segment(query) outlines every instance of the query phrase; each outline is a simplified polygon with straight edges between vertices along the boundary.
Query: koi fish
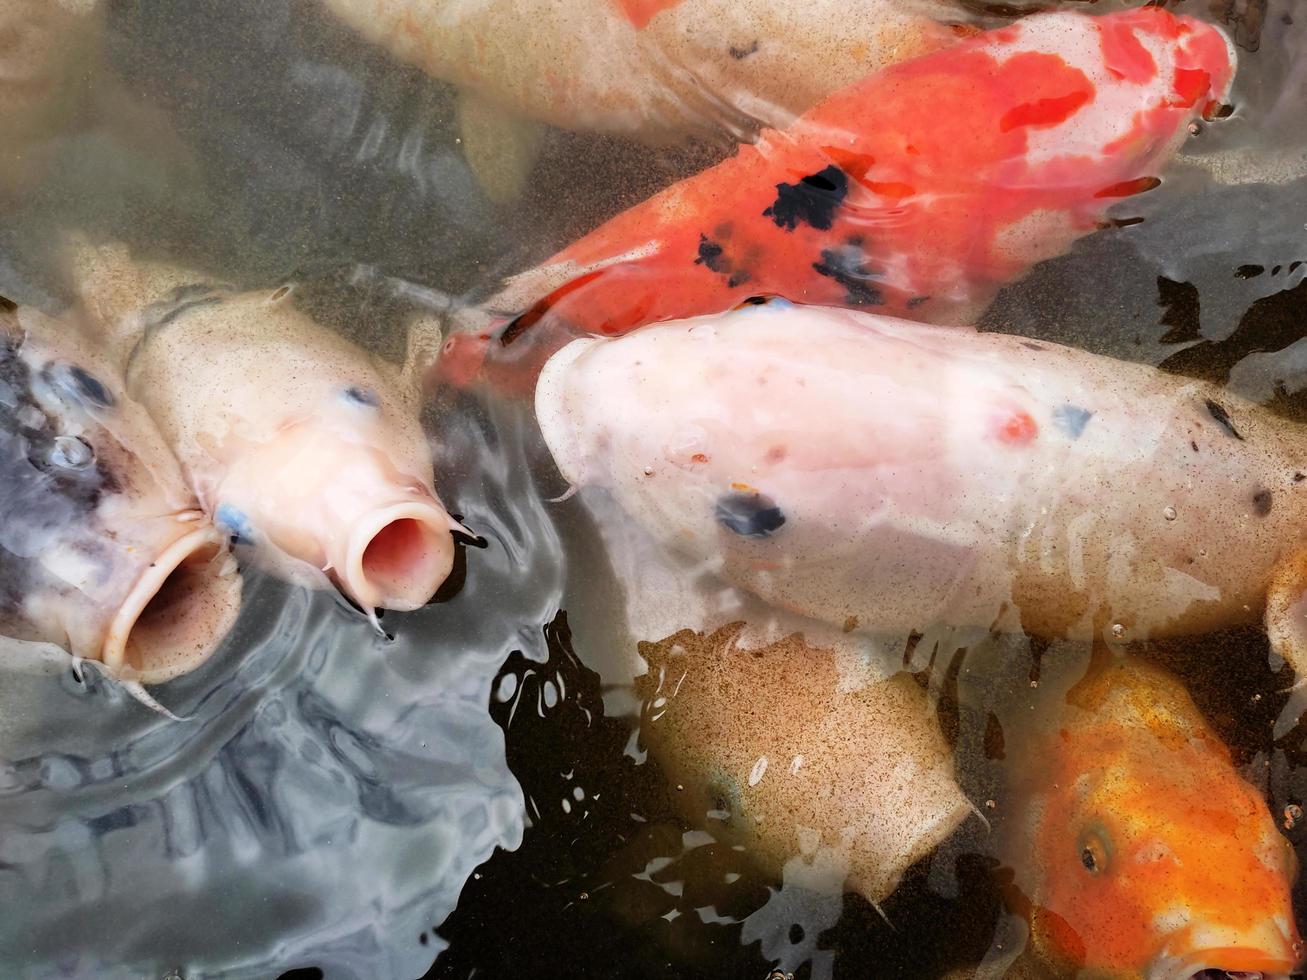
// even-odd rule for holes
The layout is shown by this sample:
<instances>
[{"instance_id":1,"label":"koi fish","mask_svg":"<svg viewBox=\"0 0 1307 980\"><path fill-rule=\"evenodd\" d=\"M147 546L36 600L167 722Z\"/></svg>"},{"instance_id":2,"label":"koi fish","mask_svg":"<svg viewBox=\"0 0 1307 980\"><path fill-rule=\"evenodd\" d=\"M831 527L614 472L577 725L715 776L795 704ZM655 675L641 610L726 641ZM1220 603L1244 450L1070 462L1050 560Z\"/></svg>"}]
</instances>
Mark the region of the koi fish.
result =
<instances>
[{"instance_id":1,"label":"koi fish","mask_svg":"<svg viewBox=\"0 0 1307 980\"><path fill-rule=\"evenodd\" d=\"M954 780L952 756L922 690L906 675L850 679L863 665L837 666L836 656L793 635L762 649L744 649L735 642L740 624L707 635L684 631L656 644L640 644L650 670L636 679L636 690L645 703L640 735L678 790L677 801L690 821L716 827L743 844L761 866L776 873L791 859L816 855L843 867L849 884L875 904L892 894L905 870L945 840L973 809Z\"/></svg>"},{"instance_id":2,"label":"koi fish","mask_svg":"<svg viewBox=\"0 0 1307 980\"><path fill-rule=\"evenodd\" d=\"M95 662L128 687L158 683L193 670L212 655L237 618L242 583L223 536L202 513L175 460L145 410L128 397L121 379L95 350L35 311L0 303L0 635L58 645L77 658Z\"/></svg>"},{"instance_id":3,"label":"koi fish","mask_svg":"<svg viewBox=\"0 0 1307 980\"><path fill-rule=\"evenodd\" d=\"M576 339L547 362L537 387L536 410L545 442L565 479L614 503L663 547L781 609L828 624L901 634L939 624L1119 642L1199 634L1265 617L1273 646L1307 677L1307 620L1300 601L1307 590L1307 431L1211 385L1134 364L1018 337L926 326L872 314L775 302L714 316L654 325L618 339Z\"/></svg>"},{"instance_id":4,"label":"koi fish","mask_svg":"<svg viewBox=\"0 0 1307 980\"><path fill-rule=\"evenodd\" d=\"M972 323L1001 287L1101 226L1111 205L1158 184L1158 172L1187 135L1189 123L1213 112L1227 95L1236 63L1233 48L1220 29L1152 6L1098 17L1072 13L1039 14L872 75L830 96L786 129L768 131L734 156L613 218L533 271L520 275L488 304L492 313L513 318L506 326L467 330L449 339L441 371L455 384L472 381L488 358L487 371L533 377L543 359L575 333L617 335L650 322L722 311L754 295L777 295L796 302L845 306L939 324Z\"/></svg>"},{"instance_id":5,"label":"koi fish","mask_svg":"<svg viewBox=\"0 0 1307 980\"><path fill-rule=\"evenodd\" d=\"M743 133L764 125L783 125L832 92L881 67L943 47L957 38L955 30L939 22L960 13L959 7L934 0L868 0L852 5L832 0L815 0L798 6L774 0L602 0L565 4L544 0L473 2L436 0L323 0L326 9L364 38L434 77L456 84L478 103L565 128L604 132L656 143L680 140L691 134ZM460 112L464 139L477 136L465 100ZM482 123L486 116L479 108L472 114Z\"/></svg>"},{"instance_id":6,"label":"koi fish","mask_svg":"<svg viewBox=\"0 0 1307 980\"><path fill-rule=\"evenodd\" d=\"M1077 975L1205 980L1287 978L1303 960L1303 944L1296 927L1291 894L1298 863L1259 792L1238 774L1228 750L1206 724L1182 686L1170 674L1135 661L1120 661L1093 670L1056 703L1043 698L1022 732L1009 731L1012 820L1004 827L1004 858L1013 875L1011 891L1031 930L1026 955Z\"/></svg>"},{"instance_id":7,"label":"koi fish","mask_svg":"<svg viewBox=\"0 0 1307 980\"><path fill-rule=\"evenodd\" d=\"M372 356L293 308L290 288L244 293L198 283L182 270L141 270L112 247L79 252L75 265L88 329L121 359L128 392L148 409L178 458L206 513L275 572L314 585L332 584L363 609L415 610L429 600L451 571L454 554L452 531L460 530L434 491L431 451L419 420L420 400L413 367L401 370ZM410 333L409 365L426 364L440 334L422 323Z\"/></svg>"}]
</instances>

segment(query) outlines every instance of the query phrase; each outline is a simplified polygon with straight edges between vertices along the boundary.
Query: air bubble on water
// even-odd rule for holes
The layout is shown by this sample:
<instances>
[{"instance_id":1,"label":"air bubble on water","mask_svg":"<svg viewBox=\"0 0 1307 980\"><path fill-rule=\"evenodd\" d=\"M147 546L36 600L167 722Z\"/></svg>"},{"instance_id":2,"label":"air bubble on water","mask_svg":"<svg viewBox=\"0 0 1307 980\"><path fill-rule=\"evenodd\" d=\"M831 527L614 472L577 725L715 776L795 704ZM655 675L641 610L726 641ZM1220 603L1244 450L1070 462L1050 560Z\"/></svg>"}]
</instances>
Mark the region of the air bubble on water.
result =
<instances>
[{"instance_id":1,"label":"air bubble on water","mask_svg":"<svg viewBox=\"0 0 1307 980\"><path fill-rule=\"evenodd\" d=\"M1301 806L1297 804L1289 804L1284 809L1284 828L1291 831L1302 818L1303 814L1303 810Z\"/></svg>"},{"instance_id":2,"label":"air bubble on water","mask_svg":"<svg viewBox=\"0 0 1307 980\"><path fill-rule=\"evenodd\" d=\"M1125 629L1124 625L1117 623L1112 626L1111 631L1114 637L1119 639L1123 637L1125 633Z\"/></svg>"},{"instance_id":3,"label":"air bubble on water","mask_svg":"<svg viewBox=\"0 0 1307 980\"><path fill-rule=\"evenodd\" d=\"M1164 507L1163 514L1164 518L1168 521L1173 521L1177 518L1177 513L1175 508L1171 506Z\"/></svg>"},{"instance_id":4,"label":"air bubble on water","mask_svg":"<svg viewBox=\"0 0 1307 980\"><path fill-rule=\"evenodd\" d=\"M752 787L756 786L764 777L768 764L768 758L764 755L759 758L755 763L751 771L748 781L748 785Z\"/></svg>"},{"instance_id":5,"label":"air bubble on water","mask_svg":"<svg viewBox=\"0 0 1307 980\"><path fill-rule=\"evenodd\" d=\"M651 466L644 466L643 472L645 476L652 476L654 473L654 468Z\"/></svg>"}]
</instances>

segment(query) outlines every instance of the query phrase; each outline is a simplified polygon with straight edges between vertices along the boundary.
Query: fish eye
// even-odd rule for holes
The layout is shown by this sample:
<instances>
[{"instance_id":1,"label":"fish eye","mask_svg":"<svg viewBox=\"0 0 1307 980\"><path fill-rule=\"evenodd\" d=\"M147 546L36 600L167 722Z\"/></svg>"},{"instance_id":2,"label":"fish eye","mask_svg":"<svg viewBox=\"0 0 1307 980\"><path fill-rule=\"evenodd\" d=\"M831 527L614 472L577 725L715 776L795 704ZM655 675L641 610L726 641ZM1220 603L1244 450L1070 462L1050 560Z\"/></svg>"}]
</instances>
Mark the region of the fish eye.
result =
<instances>
[{"instance_id":1,"label":"fish eye","mask_svg":"<svg viewBox=\"0 0 1307 980\"><path fill-rule=\"evenodd\" d=\"M83 401L102 407L111 407L115 402L114 396L100 380L82 368L74 364L64 364L60 373L61 386L65 391Z\"/></svg>"},{"instance_id":2,"label":"fish eye","mask_svg":"<svg viewBox=\"0 0 1307 980\"><path fill-rule=\"evenodd\" d=\"M1079 844L1080 852L1079 856L1082 865L1090 874L1097 875L1105 871L1108 863L1109 853L1103 838L1099 833L1092 831L1083 836Z\"/></svg>"}]
</instances>

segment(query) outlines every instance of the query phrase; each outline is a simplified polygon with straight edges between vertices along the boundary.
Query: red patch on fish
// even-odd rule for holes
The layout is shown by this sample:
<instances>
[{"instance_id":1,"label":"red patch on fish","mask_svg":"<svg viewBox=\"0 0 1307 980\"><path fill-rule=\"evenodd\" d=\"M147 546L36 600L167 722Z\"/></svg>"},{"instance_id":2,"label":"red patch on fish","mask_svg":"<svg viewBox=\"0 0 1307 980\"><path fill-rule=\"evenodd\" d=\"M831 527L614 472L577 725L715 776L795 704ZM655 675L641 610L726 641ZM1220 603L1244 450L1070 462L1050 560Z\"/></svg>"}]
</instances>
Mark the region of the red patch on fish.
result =
<instances>
[{"instance_id":1,"label":"red patch on fish","mask_svg":"<svg viewBox=\"0 0 1307 980\"><path fill-rule=\"evenodd\" d=\"M1004 133L1025 126L1054 126L1063 122L1094 98L1095 88L1081 71L1068 65L1060 56L1031 52L1010 57L1004 62L1003 74L1018 82L1026 101L1014 106L1001 116L998 128Z\"/></svg>"},{"instance_id":2,"label":"red patch on fish","mask_svg":"<svg viewBox=\"0 0 1307 980\"><path fill-rule=\"evenodd\" d=\"M1209 72L1201 69L1176 68L1174 86L1179 106L1190 107L1196 104L1198 100L1209 92L1211 88L1211 78Z\"/></svg>"},{"instance_id":3,"label":"red patch on fish","mask_svg":"<svg viewBox=\"0 0 1307 980\"><path fill-rule=\"evenodd\" d=\"M642 30L656 15L664 10L677 6L682 0L614 0L619 10L633 27L637 30Z\"/></svg>"},{"instance_id":4,"label":"red patch on fish","mask_svg":"<svg viewBox=\"0 0 1307 980\"><path fill-rule=\"evenodd\" d=\"M1157 77L1157 65L1152 55L1139 39L1132 25L1119 21L1103 25L1101 32L1102 53L1107 70L1117 77L1135 83L1146 83Z\"/></svg>"},{"instance_id":5,"label":"red patch on fish","mask_svg":"<svg viewBox=\"0 0 1307 980\"><path fill-rule=\"evenodd\" d=\"M1000 413L996 421L993 431L996 438L1005 445L1019 446L1028 444L1038 437L1038 425L1030 414L1022 410Z\"/></svg>"}]
</instances>

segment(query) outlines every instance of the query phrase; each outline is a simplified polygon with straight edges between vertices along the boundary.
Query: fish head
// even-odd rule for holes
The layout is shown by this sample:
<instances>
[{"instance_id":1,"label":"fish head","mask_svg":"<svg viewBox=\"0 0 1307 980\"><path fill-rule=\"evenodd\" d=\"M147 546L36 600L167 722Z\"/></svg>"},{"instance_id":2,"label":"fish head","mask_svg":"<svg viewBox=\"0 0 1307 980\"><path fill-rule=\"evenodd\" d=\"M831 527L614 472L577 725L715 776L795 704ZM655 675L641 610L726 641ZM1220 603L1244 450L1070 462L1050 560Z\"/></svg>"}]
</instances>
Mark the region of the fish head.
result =
<instances>
[{"instance_id":1,"label":"fish head","mask_svg":"<svg viewBox=\"0 0 1307 980\"><path fill-rule=\"evenodd\" d=\"M1290 898L1297 863L1289 843L1279 832L1263 798L1234 768L1227 749L1203 724L1187 695L1172 682L1121 683L1118 676L1097 681L1100 689L1076 692L1093 698L1093 724L1063 726L1053 733L1049 751L1058 761L1044 772L1048 785L1031 808L1022 857L1013 863L1020 883L1025 872L1033 950L1045 960L1067 964L1093 977L1145 977L1151 980L1257 980L1287 977L1301 962L1302 947Z\"/></svg>"},{"instance_id":2,"label":"fish head","mask_svg":"<svg viewBox=\"0 0 1307 980\"><path fill-rule=\"evenodd\" d=\"M420 422L415 377L375 357L296 308L292 285L245 293L198 283L177 288L141 313L140 342L133 348L127 373L129 388L149 409L179 457L205 509L256 562L277 574L313 588L332 585L362 608L416 609L428 601L450 573L456 551L451 531L460 529L434 493L431 449Z\"/></svg>"},{"instance_id":3,"label":"fish head","mask_svg":"<svg viewBox=\"0 0 1307 980\"><path fill-rule=\"evenodd\" d=\"M56 643L79 657L100 662L119 680L158 683L194 669L215 651L239 612L241 582L222 536L198 509L176 463L144 409L126 397L121 383L94 350L78 341L73 327L46 320L30 310L0 325L0 559L0 615L24 638Z\"/></svg>"},{"instance_id":4,"label":"fish head","mask_svg":"<svg viewBox=\"0 0 1307 980\"><path fill-rule=\"evenodd\" d=\"M1035 263L1063 253L1075 239L1102 226L1112 205L1158 186L1165 163L1205 118L1214 117L1229 95L1237 61L1233 45L1219 27L1152 6L1095 17L1065 11L1036 15L962 44L953 92L964 83L974 87L970 119L921 124L934 138L926 144L914 128L912 142L921 155L923 171L906 182L946 190L952 182L973 194L983 189L985 200L958 214L961 236L968 232L967 215L979 206L988 214L994 236L987 274L997 282L1007 281ZM941 56L936 56L942 77L954 71Z\"/></svg>"}]
</instances>

